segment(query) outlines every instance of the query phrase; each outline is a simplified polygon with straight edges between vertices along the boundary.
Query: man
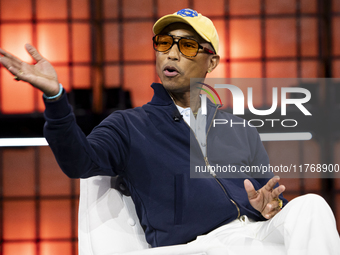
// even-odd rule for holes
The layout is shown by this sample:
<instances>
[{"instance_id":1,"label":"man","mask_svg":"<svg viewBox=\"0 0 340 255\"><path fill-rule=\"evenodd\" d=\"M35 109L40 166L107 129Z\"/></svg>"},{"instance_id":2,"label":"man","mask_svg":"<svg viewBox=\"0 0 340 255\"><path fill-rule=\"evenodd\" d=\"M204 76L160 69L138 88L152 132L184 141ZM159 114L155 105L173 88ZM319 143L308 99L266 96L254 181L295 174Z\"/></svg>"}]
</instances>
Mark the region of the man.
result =
<instances>
[{"instance_id":1,"label":"man","mask_svg":"<svg viewBox=\"0 0 340 255\"><path fill-rule=\"evenodd\" d=\"M154 95L151 101L142 107L112 113L86 137L77 125L72 110L54 69L47 60L42 57L33 46L26 44L27 51L38 62L34 65L29 65L1 49L0 52L3 56L0 61L18 80L26 81L44 93L46 123L44 129L45 135L62 170L71 178L85 178L96 175L120 175L125 181L129 189L147 240L153 247L189 243L187 247L201 243L208 245L225 246L230 252L237 251L241 254L250 251L254 254L258 243L270 243L266 249L257 251L264 255L272 252L271 246L284 243L289 254L336 254L340 249L340 243L332 213L323 199L317 196L302 197L289 203L281 196L286 187L277 184L279 178L270 176L256 179L241 173L238 178L226 179L220 178L212 173L206 178L190 178L190 158L198 165L205 165L226 163L254 165L268 164L268 158L255 128L234 127L216 143L218 129L208 130L200 135L196 123L191 123L184 113L184 120L180 114L188 111L197 117L192 120L205 121L208 127L214 116L237 120L235 116L219 112L213 104L208 104L208 115L202 118L199 93L190 94L190 78L202 78L215 69L219 62L218 50L219 44L217 32L212 22L207 18L190 9L184 9L174 14L163 17L155 23L153 43L156 54L156 70L162 84L153 83ZM211 153L205 149L210 144L218 153Z\"/></svg>"}]
</instances>

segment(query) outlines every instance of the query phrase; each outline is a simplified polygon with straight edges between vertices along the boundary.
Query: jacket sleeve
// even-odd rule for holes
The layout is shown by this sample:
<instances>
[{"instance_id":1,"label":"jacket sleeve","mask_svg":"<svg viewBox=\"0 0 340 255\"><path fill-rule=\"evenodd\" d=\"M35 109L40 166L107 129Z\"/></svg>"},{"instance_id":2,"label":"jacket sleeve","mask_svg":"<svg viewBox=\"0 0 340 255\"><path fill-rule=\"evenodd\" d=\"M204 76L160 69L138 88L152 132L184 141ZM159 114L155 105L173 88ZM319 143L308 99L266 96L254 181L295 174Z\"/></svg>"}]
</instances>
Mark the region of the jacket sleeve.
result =
<instances>
[{"instance_id":1,"label":"jacket sleeve","mask_svg":"<svg viewBox=\"0 0 340 255\"><path fill-rule=\"evenodd\" d=\"M44 114L46 121L44 128L44 134L54 154L59 165L65 174L71 178L85 178L96 175L108 175L113 176L119 174L124 168L128 156L129 138L128 131L123 116L119 113L113 113L94 129L87 138L76 122L75 116L67 99L66 92L62 97L56 101L45 101L46 110Z\"/></svg>"}]
</instances>

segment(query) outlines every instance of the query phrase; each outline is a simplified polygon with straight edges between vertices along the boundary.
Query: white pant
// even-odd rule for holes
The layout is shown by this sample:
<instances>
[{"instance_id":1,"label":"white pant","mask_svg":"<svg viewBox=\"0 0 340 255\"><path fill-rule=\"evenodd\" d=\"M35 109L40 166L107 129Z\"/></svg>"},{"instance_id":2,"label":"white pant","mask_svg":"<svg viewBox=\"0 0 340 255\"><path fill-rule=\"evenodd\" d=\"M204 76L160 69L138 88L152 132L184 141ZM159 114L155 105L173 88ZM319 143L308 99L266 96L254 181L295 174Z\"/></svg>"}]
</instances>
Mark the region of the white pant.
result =
<instances>
[{"instance_id":1,"label":"white pant","mask_svg":"<svg viewBox=\"0 0 340 255\"><path fill-rule=\"evenodd\" d=\"M279 213L269 220L261 222L254 222L243 216L239 219L220 227L206 235L200 236L194 241L188 244L188 248L194 245L205 245L208 247L225 247L225 254L231 255L233 254L241 255L245 254L258 255L273 254L277 255L281 254L296 255L340 255L340 239L336 227L334 216L330 208L323 198L317 195L309 194L294 199L287 204Z\"/></svg>"}]
</instances>

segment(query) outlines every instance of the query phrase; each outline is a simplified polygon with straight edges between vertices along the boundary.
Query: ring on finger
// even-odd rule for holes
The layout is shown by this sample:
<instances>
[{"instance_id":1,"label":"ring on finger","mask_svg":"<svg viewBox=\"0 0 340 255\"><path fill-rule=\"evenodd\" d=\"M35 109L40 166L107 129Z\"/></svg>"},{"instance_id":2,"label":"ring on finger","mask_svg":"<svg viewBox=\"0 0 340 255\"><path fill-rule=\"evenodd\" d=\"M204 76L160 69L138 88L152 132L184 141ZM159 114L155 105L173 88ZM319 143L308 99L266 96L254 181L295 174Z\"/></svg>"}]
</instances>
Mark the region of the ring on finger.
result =
<instances>
[{"instance_id":1,"label":"ring on finger","mask_svg":"<svg viewBox=\"0 0 340 255\"><path fill-rule=\"evenodd\" d=\"M21 70L19 70L19 74L21 75L25 73Z\"/></svg>"},{"instance_id":2,"label":"ring on finger","mask_svg":"<svg viewBox=\"0 0 340 255\"><path fill-rule=\"evenodd\" d=\"M277 201L279 205L279 209L282 209L283 205L283 201L277 197L273 199L273 200Z\"/></svg>"},{"instance_id":3,"label":"ring on finger","mask_svg":"<svg viewBox=\"0 0 340 255\"><path fill-rule=\"evenodd\" d=\"M19 81L21 80L16 76L14 76L14 80Z\"/></svg>"}]
</instances>

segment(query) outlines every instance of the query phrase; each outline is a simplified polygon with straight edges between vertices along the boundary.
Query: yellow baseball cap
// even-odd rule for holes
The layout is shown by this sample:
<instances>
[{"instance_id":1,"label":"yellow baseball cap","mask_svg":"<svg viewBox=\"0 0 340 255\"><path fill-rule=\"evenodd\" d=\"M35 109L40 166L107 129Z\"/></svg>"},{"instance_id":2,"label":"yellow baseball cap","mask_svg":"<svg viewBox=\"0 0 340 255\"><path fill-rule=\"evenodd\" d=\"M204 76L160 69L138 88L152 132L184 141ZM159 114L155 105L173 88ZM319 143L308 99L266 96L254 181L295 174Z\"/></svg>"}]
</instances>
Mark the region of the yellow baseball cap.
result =
<instances>
[{"instance_id":1,"label":"yellow baseball cap","mask_svg":"<svg viewBox=\"0 0 340 255\"><path fill-rule=\"evenodd\" d=\"M208 18L199 13L192 9L186 8L172 14L161 17L153 26L153 31L155 35L159 34L165 27L172 23L179 22L185 23L190 25L204 40L211 43L217 55L219 48L219 39L217 31L212 21Z\"/></svg>"}]
</instances>

